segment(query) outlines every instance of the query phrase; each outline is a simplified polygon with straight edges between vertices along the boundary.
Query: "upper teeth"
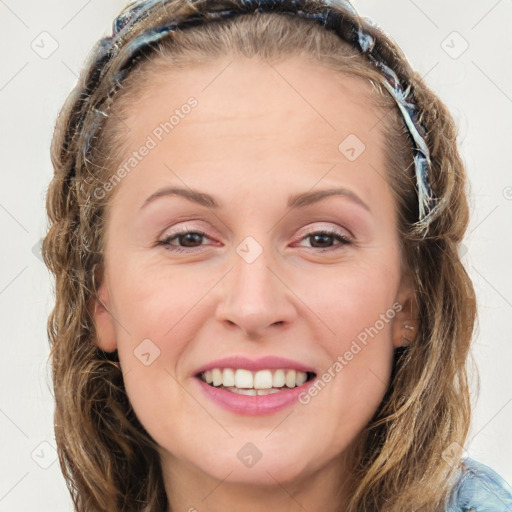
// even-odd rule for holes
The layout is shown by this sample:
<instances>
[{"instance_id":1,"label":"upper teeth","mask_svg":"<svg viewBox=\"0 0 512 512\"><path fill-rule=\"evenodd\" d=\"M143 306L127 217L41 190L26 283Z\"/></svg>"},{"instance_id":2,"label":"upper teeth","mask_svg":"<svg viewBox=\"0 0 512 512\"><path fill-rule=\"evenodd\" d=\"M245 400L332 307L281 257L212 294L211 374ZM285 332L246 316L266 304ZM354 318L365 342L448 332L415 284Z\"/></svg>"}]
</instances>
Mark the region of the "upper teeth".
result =
<instances>
[{"instance_id":1,"label":"upper teeth","mask_svg":"<svg viewBox=\"0 0 512 512\"><path fill-rule=\"evenodd\" d=\"M278 370L262 370L255 372L244 369L232 369L228 368L222 369L216 368L202 373L201 378L208 383L217 386L233 387L249 389L266 389L283 387L285 385L289 388L302 385L307 379L307 374L302 371L277 369Z\"/></svg>"}]
</instances>

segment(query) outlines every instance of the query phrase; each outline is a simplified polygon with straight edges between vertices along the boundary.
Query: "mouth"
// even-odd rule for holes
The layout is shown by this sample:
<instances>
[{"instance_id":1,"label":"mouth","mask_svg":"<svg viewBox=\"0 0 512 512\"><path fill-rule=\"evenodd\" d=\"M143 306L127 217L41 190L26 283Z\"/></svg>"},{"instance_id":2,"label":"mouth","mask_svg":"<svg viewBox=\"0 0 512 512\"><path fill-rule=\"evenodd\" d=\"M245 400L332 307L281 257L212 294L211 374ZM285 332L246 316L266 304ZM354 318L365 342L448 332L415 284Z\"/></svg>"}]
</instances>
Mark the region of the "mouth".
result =
<instances>
[{"instance_id":1,"label":"mouth","mask_svg":"<svg viewBox=\"0 0 512 512\"><path fill-rule=\"evenodd\" d=\"M304 372L299 370L286 368L278 369L266 369L255 371L239 368L240 369L228 368L214 368L197 374L194 376L210 386L219 389L242 395L259 396L267 395L277 393L298 387L312 380L316 377L316 373L312 372Z\"/></svg>"}]
</instances>

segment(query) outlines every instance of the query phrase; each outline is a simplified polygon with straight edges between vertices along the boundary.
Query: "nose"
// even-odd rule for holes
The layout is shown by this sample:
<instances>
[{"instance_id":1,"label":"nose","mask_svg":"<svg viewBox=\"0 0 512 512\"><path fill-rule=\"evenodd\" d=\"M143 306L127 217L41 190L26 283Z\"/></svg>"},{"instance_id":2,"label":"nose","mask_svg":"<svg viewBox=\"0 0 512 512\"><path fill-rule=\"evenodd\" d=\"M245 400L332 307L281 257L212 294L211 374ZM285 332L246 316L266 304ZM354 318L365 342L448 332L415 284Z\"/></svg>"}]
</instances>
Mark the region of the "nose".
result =
<instances>
[{"instance_id":1,"label":"nose","mask_svg":"<svg viewBox=\"0 0 512 512\"><path fill-rule=\"evenodd\" d=\"M235 326L242 330L245 336L250 339L264 338L270 335L269 328L281 326L284 328L290 325L297 316L297 311L293 301L294 294L286 284L286 279L280 274L265 248L256 260L249 263L235 252L234 257L234 266L223 281L220 290L221 296L216 311L216 319L231 329Z\"/></svg>"}]
</instances>

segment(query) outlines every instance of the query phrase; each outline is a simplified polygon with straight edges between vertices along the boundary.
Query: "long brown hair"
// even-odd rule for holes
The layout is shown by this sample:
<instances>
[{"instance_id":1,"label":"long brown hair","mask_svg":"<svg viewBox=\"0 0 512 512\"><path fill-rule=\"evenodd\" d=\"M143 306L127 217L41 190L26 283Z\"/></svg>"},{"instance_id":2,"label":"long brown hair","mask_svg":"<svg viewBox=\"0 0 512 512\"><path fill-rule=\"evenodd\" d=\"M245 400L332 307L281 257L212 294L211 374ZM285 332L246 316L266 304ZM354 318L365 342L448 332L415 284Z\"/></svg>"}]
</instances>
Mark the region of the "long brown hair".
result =
<instances>
[{"instance_id":1,"label":"long brown hair","mask_svg":"<svg viewBox=\"0 0 512 512\"><path fill-rule=\"evenodd\" d=\"M95 328L89 309L102 278L106 213L113 193L99 194L121 161L125 137L123 117L131 102L165 66L182 68L228 55L257 56L272 62L295 54L340 73L355 76L372 84L374 104L384 113L379 129L385 134L386 173L395 198L405 271L414 279L418 317L417 335L406 349L397 351L390 388L374 417L362 434L363 448L353 469L357 484L345 512L414 510L428 512L441 511L455 472L442 458L443 451L455 442L464 446L471 417L466 363L476 315L474 288L459 258L458 249L468 224L466 173L458 151L456 126L448 109L411 68L400 49L390 38L358 16L345 12L333 4L328 8L341 14L342 31L348 41L355 27L361 26L376 39L375 50L400 79L411 85L410 93L427 133L426 139L431 156L430 181L437 203L426 224L418 223L418 201L414 178L411 141L395 102L383 86L383 77L353 45L316 22L281 13L252 13L195 24L149 43L134 58L130 52L135 40L170 21L196 17L206 10L238 9L243 0L165 0L150 3L130 22L128 7L120 14L116 38L100 40L91 52L78 81L59 114L50 152L55 173L47 194L49 229L43 244L43 258L56 279L56 303L48 321L55 400L55 430L60 463L77 511L165 511L168 504L156 445L135 416L127 396L115 353L105 353L95 343ZM327 9L319 0L293 1L304 11L315 13Z\"/></svg>"}]
</instances>

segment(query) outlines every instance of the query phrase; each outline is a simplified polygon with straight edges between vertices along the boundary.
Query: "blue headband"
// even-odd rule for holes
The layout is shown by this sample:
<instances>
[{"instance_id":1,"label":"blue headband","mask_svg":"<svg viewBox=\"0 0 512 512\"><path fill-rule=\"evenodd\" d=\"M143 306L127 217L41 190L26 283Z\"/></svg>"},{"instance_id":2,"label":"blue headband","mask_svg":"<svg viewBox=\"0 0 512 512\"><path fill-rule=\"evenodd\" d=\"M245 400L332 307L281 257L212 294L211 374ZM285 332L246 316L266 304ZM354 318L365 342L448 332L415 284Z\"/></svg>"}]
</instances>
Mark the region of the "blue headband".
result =
<instances>
[{"instance_id":1,"label":"blue headband","mask_svg":"<svg viewBox=\"0 0 512 512\"><path fill-rule=\"evenodd\" d=\"M413 149L416 185L418 198L419 220L423 220L431 210L434 199L428 178L431 162L428 148L424 138L426 131L419 121L417 110L413 104L407 101L411 87L409 83L404 90L395 72L372 53L376 41L373 36L364 30L362 25L358 20L362 19L348 0L322 0L327 9L321 12L307 12L301 9L301 0L240 0L239 8L216 11L202 11L198 14L179 21L172 21L143 33L129 43L127 47L131 56L140 49L163 38L172 31L205 22L253 12L280 12L291 13L307 19L314 19L335 30L339 36L346 40L340 33L341 23L333 18L340 15L339 11L348 11L357 23L357 29L353 32L351 43L355 45L367 56L369 60L385 77L384 85L396 102L415 145ZM113 21L113 32L111 36L103 38L99 44L99 53L95 57L99 60L116 53L119 49L116 45L117 38L124 33L153 6L162 0L143 0L133 4ZM363 18L366 23L382 31L371 19ZM121 80L125 72L121 72L115 80Z\"/></svg>"}]
</instances>

